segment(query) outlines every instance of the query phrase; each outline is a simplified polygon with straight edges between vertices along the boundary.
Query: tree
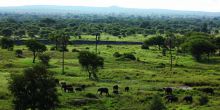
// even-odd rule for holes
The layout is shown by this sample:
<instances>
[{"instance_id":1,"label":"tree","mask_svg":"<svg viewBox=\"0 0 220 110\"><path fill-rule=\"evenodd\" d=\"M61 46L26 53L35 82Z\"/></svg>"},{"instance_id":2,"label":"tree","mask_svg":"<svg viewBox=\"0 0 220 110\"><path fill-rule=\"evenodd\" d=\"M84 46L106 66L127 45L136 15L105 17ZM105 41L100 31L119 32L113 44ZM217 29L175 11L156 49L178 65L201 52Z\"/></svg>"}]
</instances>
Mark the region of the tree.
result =
<instances>
[{"instance_id":1,"label":"tree","mask_svg":"<svg viewBox=\"0 0 220 110\"><path fill-rule=\"evenodd\" d=\"M1 48L4 49L13 50L14 45L14 41L8 38L4 37L1 39L0 45L1 43Z\"/></svg>"},{"instance_id":2,"label":"tree","mask_svg":"<svg viewBox=\"0 0 220 110\"><path fill-rule=\"evenodd\" d=\"M15 106L14 110L24 110L29 109L34 110L38 109L39 110L51 110L55 108L59 103L56 87L55 77L54 79L53 74L53 73L47 70L45 66L40 65L36 65L36 66L24 70L23 74L15 74L11 75L9 82L9 89L13 95L14 97L13 102Z\"/></svg>"},{"instance_id":3,"label":"tree","mask_svg":"<svg viewBox=\"0 0 220 110\"><path fill-rule=\"evenodd\" d=\"M17 30L14 34L19 37L21 37L25 35L26 34L25 30Z\"/></svg>"},{"instance_id":4,"label":"tree","mask_svg":"<svg viewBox=\"0 0 220 110\"><path fill-rule=\"evenodd\" d=\"M79 60L80 65L81 63L82 68L86 70L89 74L89 78L92 79L92 77L96 79L98 79L97 75L95 74L98 72L99 68L104 66L104 59L102 57L98 56L94 53L93 53L86 51L81 51L79 54L78 58Z\"/></svg>"},{"instance_id":5,"label":"tree","mask_svg":"<svg viewBox=\"0 0 220 110\"><path fill-rule=\"evenodd\" d=\"M62 31L60 31L56 34L59 36L58 39L59 43L60 51L62 51L62 74L66 73L64 71L64 60L65 54L64 56L66 49L67 51L67 47L69 40L70 37L69 34L66 33Z\"/></svg>"},{"instance_id":6,"label":"tree","mask_svg":"<svg viewBox=\"0 0 220 110\"><path fill-rule=\"evenodd\" d=\"M51 58L48 54L41 54L40 56L39 54L39 59L41 62L43 64L47 66L49 65L49 62Z\"/></svg>"},{"instance_id":7,"label":"tree","mask_svg":"<svg viewBox=\"0 0 220 110\"><path fill-rule=\"evenodd\" d=\"M38 54L39 54L46 51L47 48L46 47L44 44L40 43L35 40L28 40L26 43L26 45L31 52L32 50L33 56L33 63L35 63L35 60Z\"/></svg>"},{"instance_id":8,"label":"tree","mask_svg":"<svg viewBox=\"0 0 220 110\"><path fill-rule=\"evenodd\" d=\"M152 37L144 41L145 46L146 45L150 45L148 46L153 45L158 45L158 49L160 50L161 46L164 45L165 40L166 39L161 36L155 36L153 37Z\"/></svg>"},{"instance_id":9,"label":"tree","mask_svg":"<svg viewBox=\"0 0 220 110\"><path fill-rule=\"evenodd\" d=\"M195 39L188 44L189 46L189 50L193 57L198 61L200 61L202 59L202 55L205 54L207 54L209 60L209 58L210 54L215 52L216 46L209 41L208 40L200 39Z\"/></svg>"},{"instance_id":10,"label":"tree","mask_svg":"<svg viewBox=\"0 0 220 110\"><path fill-rule=\"evenodd\" d=\"M12 36L13 32L11 29L3 29L1 33L2 33L3 36L8 37Z\"/></svg>"},{"instance_id":11,"label":"tree","mask_svg":"<svg viewBox=\"0 0 220 110\"><path fill-rule=\"evenodd\" d=\"M175 39L176 39L175 35L172 33L168 32L166 35L165 45L167 49L168 48L169 49L170 59L170 69L172 72L173 64L173 55L172 52L174 47L175 49L175 43L176 43Z\"/></svg>"}]
</instances>

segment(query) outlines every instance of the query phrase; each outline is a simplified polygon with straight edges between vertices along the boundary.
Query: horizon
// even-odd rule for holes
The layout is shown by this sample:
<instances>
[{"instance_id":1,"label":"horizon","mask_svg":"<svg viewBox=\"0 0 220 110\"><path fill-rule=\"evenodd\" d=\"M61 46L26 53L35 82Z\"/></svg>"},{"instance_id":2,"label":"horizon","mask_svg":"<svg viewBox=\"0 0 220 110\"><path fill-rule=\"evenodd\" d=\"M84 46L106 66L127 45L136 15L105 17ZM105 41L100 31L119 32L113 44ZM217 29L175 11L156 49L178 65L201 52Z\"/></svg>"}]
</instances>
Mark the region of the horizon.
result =
<instances>
[{"instance_id":1,"label":"horizon","mask_svg":"<svg viewBox=\"0 0 220 110\"><path fill-rule=\"evenodd\" d=\"M119 1L115 0L92 0L88 1L76 0L64 0L60 1L44 0L32 0L30 3L30 0L21 0L19 1L15 0L11 0L3 1L5 0L0 0L0 7L5 7L24 6L36 6L40 5L53 6L76 6L95 7L112 7L112 6L124 8L128 8L145 9L162 9L169 10L188 11L193 11L212 12L220 12L220 0L192 0L194 1L187 0L183 1L169 0L156 0L152 1L148 0L135 0L137 1L131 0L123 0Z\"/></svg>"}]
</instances>

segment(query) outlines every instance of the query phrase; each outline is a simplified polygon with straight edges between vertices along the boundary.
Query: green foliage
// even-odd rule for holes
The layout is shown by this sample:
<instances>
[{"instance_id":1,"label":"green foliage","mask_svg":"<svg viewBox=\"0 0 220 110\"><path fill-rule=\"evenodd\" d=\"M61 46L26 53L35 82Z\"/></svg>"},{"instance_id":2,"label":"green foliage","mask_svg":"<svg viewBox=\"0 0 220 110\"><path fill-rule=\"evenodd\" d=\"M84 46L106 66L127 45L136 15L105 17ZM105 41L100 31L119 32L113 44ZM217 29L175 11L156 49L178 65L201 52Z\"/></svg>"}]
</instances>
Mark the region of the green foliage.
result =
<instances>
[{"instance_id":1,"label":"green foliage","mask_svg":"<svg viewBox=\"0 0 220 110\"><path fill-rule=\"evenodd\" d=\"M23 51L19 49L18 48L15 52L16 56L20 58L21 56L22 58L23 52Z\"/></svg>"},{"instance_id":2,"label":"green foliage","mask_svg":"<svg viewBox=\"0 0 220 110\"><path fill-rule=\"evenodd\" d=\"M104 66L104 59L102 57L98 56L94 53L93 53L86 51L83 51L79 52L79 57L78 55L79 62L84 69L89 73L89 78L91 79L92 77L96 79L98 78L96 74L98 72L99 68Z\"/></svg>"},{"instance_id":3,"label":"green foliage","mask_svg":"<svg viewBox=\"0 0 220 110\"><path fill-rule=\"evenodd\" d=\"M9 29L3 29L1 33L2 35L6 37L10 37L13 33L13 31L12 30L8 28Z\"/></svg>"},{"instance_id":4,"label":"green foliage","mask_svg":"<svg viewBox=\"0 0 220 110\"><path fill-rule=\"evenodd\" d=\"M163 103L159 95L154 95L152 100L149 106L148 110L166 110L166 107Z\"/></svg>"},{"instance_id":5,"label":"green foliage","mask_svg":"<svg viewBox=\"0 0 220 110\"><path fill-rule=\"evenodd\" d=\"M0 45L1 43L1 48L4 49L13 50L14 45L14 41L8 38L4 37L1 39Z\"/></svg>"},{"instance_id":6,"label":"green foliage","mask_svg":"<svg viewBox=\"0 0 220 110\"><path fill-rule=\"evenodd\" d=\"M160 48L160 47L164 45L165 40L166 39L161 36L155 36L153 37L152 37L144 41L144 45L149 46L154 45L158 45L159 50Z\"/></svg>"},{"instance_id":7,"label":"green foliage","mask_svg":"<svg viewBox=\"0 0 220 110\"><path fill-rule=\"evenodd\" d=\"M51 58L48 54L40 54L39 56L39 60L40 60L42 64L47 65L45 66L49 65L49 62Z\"/></svg>"},{"instance_id":8,"label":"green foliage","mask_svg":"<svg viewBox=\"0 0 220 110\"><path fill-rule=\"evenodd\" d=\"M118 58L122 56L119 52L116 52L112 55L117 58Z\"/></svg>"},{"instance_id":9,"label":"green foliage","mask_svg":"<svg viewBox=\"0 0 220 110\"><path fill-rule=\"evenodd\" d=\"M144 43L141 47L141 49L149 49L149 46L145 44Z\"/></svg>"},{"instance_id":10,"label":"green foliage","mask_svg":"<svg viewBox=\"0 0 220 110\"><path fill-rule=\"evenodd\" d=\"M9 89L13 95L14 97L13 101L16 110L22 110L29 109L31 108L32 110L36 109L43 110L47 110L54 109L59 103L57 93L55 80L52 73L47 70L46 67L45 67L41 65L37 65L31 68L25 69L23 74L19 74L15 75L16 74L11 75L11 79L9 82Z\"/></svg>"},{"instance_id":11,"label":"green foliage","mask_svg":"<svg viewBox=\"0 0 220 110\"><path fill-rule=\"evenodd\" d=\"M130 53L125 53L121 56L125 59L136 60L136 58L134 54Z\"/></svg>"},{"instance_id":12,"label":"green foliage","mask_svg":"<svg viewBox=\"0 0 220 110\"><path fill-rule=\"evenodd\" d=\"M195 39L190 42L188 42L182 46L185 46L182 48L186 48L187 51L187 47L189 51L196 60L199 61L202 59L202 55L205 54L209 55L207 56L209 57L211 53L214 53L216 48L216 46L210 42L206 40L202 39Z\"/></svg>"},{"instance_id":13,"label":"green foliage","mask_svg":"<svg viewBox=\"0 0 220 110\"><path fill-rule=\"evenodd\" d=\"M26 45L31 52L32 50L33 56L33 63L35 63L35 60L37 56L37 54L39 54L46 51L47 49L45 45L36 41L37 40L28 40L26 43Z\"/></svg>"}]
</instances>

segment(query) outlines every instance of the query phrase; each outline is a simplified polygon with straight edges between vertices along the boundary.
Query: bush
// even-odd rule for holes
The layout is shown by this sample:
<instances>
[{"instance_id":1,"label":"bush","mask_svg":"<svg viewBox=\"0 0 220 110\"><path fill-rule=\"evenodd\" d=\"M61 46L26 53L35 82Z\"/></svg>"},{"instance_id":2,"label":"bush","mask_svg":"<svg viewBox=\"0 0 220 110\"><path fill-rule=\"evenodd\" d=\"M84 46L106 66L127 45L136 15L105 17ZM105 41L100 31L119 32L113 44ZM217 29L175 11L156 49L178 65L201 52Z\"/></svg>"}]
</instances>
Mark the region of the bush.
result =
<instances>
[{"instance_id":1,"label":"bush","mask_svg":"<svg viewBox=\"0 0 220 110\"><path fill-rule=\"evenodd\" d=\"M136 57L131 53L124 53L123 55L123 59L124 58L132 60L136 60Z\"/></svg>"},{"instance_id":2,"label":"bush","mask_svg":"<svg viewBox=\"0 0 220 110\"><path fill-rule=\"evenodd\" d=\"M52 46L50 49L51 51L55 51L56 50L56 46Z\"/></svg>"},{"instance_id":3,"label":"bush","mask_svg":"<svg viewBox=\"0 0 220 110\"><path fill-rule=\"evenodd\" d=\"M118 52L116 52L112 55L117 58L123 56Z\"/></svg>"},{"instance_id":4,"label":"bush","mask_svg":"<svg viewBox=\"0 0 220 110\"><path fill-rule=\"evenodd\" d=\"M74 48L73 50L72 48L72 52L80 52L80 50L78 50Z\"/></svg>"},{"instance_id":5,"label":"bush","mask_svg":"<svg viewBox=\"0 0 220 110\"><path fill-rule=\"evenodd\" d=\"M39 60L40 60L42 64L47 65L49 65L49 62L51 58L49 55L45 54L41 54L40 56L39 54Z\"/></svg>"},{"instance_id":6,"label":"bush","mask_svg":"<svg viewBox=\"0 0 220 110\"><path fill-rule=\"evenodd\" d=\"M148 110L166 110L166 108L164 104L163 104L161 99L159 95L154 95L152 100L149 106Z\"/></svg>"},{"instance_id":7,"label":"bush","mask_svg":"<svg viewBox=\"0 0 220 110\"><path fill-rule=\"evenodd\" d=\"M15 51L16 57L17 57L21 58L23 54L23 51L19 49Z\"/></svg>"},{"instance_id":8,"label":"bush","mask_svg":"<svg viewBox=\"0 0 220 110\"><path fill-rule=\"evenodd\" d=\"M68 52L69 51L66 47L64 48L59 48L57 49L61 52L65 51L63 52Z\"/></svg>"},{"instance_id":9,"label":"bush","mask_svg":"<svg viewBox=\"0 0 220 110\"><path fill-rule=\"evenodd\" d=\"M84 49L88 49L87 50L91 48L87 47Z\"/></svg>"},{"instance_id":10,"label":"bush","mask_svg":"<svg viewBox=\"0 0 220 110\"><path fill-rule=\"evenodd\" d=\"M208 103L209 101L207 96L201 96L199 99L199 103L200 105L204 105Z\"/></svg>"},{"instance_id":11,"label":"bush","mask_svg":"<svg viewBox=\"0 0 220 110\"><path fill-rule=\"evenodd\" d=\"M141 49L149 49L149 46L147 45L143 45L142 44Z\"/></svg>"}]
</instances>

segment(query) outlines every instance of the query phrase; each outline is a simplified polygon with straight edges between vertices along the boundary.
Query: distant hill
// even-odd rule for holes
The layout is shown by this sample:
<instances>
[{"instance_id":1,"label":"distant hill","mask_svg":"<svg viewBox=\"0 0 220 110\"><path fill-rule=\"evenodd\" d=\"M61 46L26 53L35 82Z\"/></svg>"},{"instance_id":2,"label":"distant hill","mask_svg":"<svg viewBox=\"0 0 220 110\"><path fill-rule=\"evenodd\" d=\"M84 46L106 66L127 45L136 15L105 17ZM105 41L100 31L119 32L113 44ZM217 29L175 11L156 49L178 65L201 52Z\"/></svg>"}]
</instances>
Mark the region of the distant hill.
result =
<instances>
[{"instance_id":1,"label":"distant hill","mask_svg":"<svg viewBox=\"0 0 220 110\"><path fill-rule=\"evenodd\" d=\"M213 17L220 16L220 12L208 12L190 11L181 11L175 10L157 9L141 9L127 8L123 8L115 6L109 7L95 7L77 6L57 6L39 5L36 5L32 6L23 6L5 7L0 7L0 13L19 13L23 14L25 13L52 14L70 14L68 13L75 14L102 14L107 15L111 14L122 15L135 15L140 16L157 15L164 16L162 15L170 16L168 15L186 16L184 17L191 16L206 16Z\"/></svg>"}]
</instances>

